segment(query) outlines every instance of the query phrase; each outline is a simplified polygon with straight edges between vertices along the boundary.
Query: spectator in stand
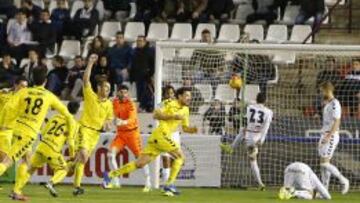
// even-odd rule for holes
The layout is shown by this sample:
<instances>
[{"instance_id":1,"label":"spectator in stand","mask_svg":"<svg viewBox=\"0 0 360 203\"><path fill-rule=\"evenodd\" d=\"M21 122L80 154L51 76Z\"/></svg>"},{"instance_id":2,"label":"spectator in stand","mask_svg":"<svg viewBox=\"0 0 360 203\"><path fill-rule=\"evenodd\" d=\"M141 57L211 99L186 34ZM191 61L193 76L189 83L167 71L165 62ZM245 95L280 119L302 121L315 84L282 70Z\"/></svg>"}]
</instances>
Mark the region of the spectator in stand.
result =
<instances>
[{"instance_id":1,"label":"spectator in stand","mask_svg":"<svg viewBox=\"0 0 360 203\"><path fill-rule=\"evenodd\" d=\"M349 107L350 111L350 116L356 116L359 111L360 101L360 59L353 59L352 64L352 71L349 72L345 77L345 79L342 84L341 91L343 97L342 99L342 103Z\"/></svg>"},{"instance_id":2,"label":"spectator in stand","mask_svg":"<svg viewBox=\"0 0 360 203\"><path fill-rule=\"evenodd\" d=\"M212 103L208 110L205 113L203 119L203 127L206 121L209 121L209 132L207 133L214 135L223 135L224 133L225 121L226 111L225 113L225 108L221 101L217 99L215 99ZM204 126L203 129L205 129Z\"/></svg>"},{"instance_id":3,"label":"spectator in stand","mask_svg":"<svg viewBox=\"0 0 360 203\"><path fill-rule=\"evenodd\" d=\"M98 62L93 71L90 78L91 82L93 88L97 87L98 82L103 81L109 81L109 74L110 76L108 61L105 55L103 55L99 57Z\"/></svg>"},{"instance_id":4,"label":"spectator in stand","mask_svg":"<svg viewBox=\"0 0 360 203\"><path fill-rule=\"evenodd\" d=\"M146 111L151 112L154 106L154 102L153 100L154 96L152 90L152 79L154 74L155 68L155 51L153 47L151 47L147 41L145 36L138 36L136 43L136 47L133 52L132 57L130 70L129 74L130 78L130 82L135 82L136 86L137 96L137 101L139 101L139 111L142 112Z\"/></svg>"},{"instance_id":5,"label":"spectator in stand","mask_svg":"<svg viewBox=\"0 0 360 203\"><path fill-rule=\"evenodd\" d=\"M0 20L0 44L5 45L7 44L6 39L6 24L4 23ZM6 46L0 46L0 54L3 54L6 49Z\"/></svg>"},{"instance_id":6,"label":"spectator in stand","mask_svg":"<svg viewBox=\"0 0 360 203\"><path fill-rule=\"evenodd\" d=\"M9 25L8 32L7 40L9 48L9 51L13 57L17 60L17 63L20 63L21 59L25 56L26 56L28 48L28 44L31 40L31 33L29 29L28 28L27 22L27 18L24 10L19 10L16 15L16 17L15 22Z\"/></svg>"},{"instance_id":7,"label":"spectator in stand","mask_svg":"<svg viewBox=\"0 0 360 203\"><path fill-rule=\"evenodd\" d=\"M70 11L68 7L67 9L67 0L57 0L57 7L54 9L53 10L51 14L51 20L56 29L57 35L57 42L60 43L62 42L64 30L62 29L66 28L70 21Z\"/></svg>"},{"instance_id":8,"label":"spectator in stand","mask_svg":"<svg viewBox=\"0 0 360 203\"><path fill-rule=\"evenodd\" d=\"M39 44L39 50L41 55L44 56L48 53L48 54L52 54L55 50L56 36L57 34L55 26L51 21L50 18L50 14L48 10L42 10L40 18L40 21L34 22L29 25L29 29L31 30L33 38L33 40L38 42Z\"/></svg>"},{"instance_id":9,"label":"spectator in stand","mask_svg":"<svg viewBox=\"0 0 360 203\"><path fill-rule=\"evenodd\" d=\"M168 19L176 19L180 11L180 5L181 1L177 0L159 0L159 12L157 17L159 21L167 22Z\"/></svg>"},{"instance_id":10,"label":"spectator in stand","mask_svg":"<svg viewBox=\"0 0 360 203\"><path fill-rule=\"evenodd\" d=\"M94 7L93 2L93 0L83 0L84 4L84 8L81 8L77 10L73 19L71 29L72 27L72 33L76 38L77 40L81 40L82 37L87 37L93 34L97 25L98 25L100 21L99 18L99 14L98 10Z\"/></svg>"},{"instance_id":11,"label":"spectator in stand","mask_svg":"<svg viewBox=\"0 0 360 203\"><path fill-rule=\"evenodd\" d=\"M241 100L239 98L235 98L231 107L228 113L229 116L228 119L229 122L232 122L233 130L234 131L233 133L237 135L238 134L240 133L241 120Z\"/></svg>"},{"instance_id":12,"label":"spectator in stand","mask_svg":"<svg viewBox=\"0 0 360 203\"><path fill-rule=\"evenodd\" d=\"M192 99L189 108L191 113L198 113L199 109L199 107L203 105L204 103L204 99L202 95L200 90L194 86L196 85L194 84L193 84L192 80L188 78L187 78L183 80L183 86L191 89L191 93Z\"/></svg>"},{"instance_id":13,"label":"spectator in stand","mask_svg":"<svg viewBox=\"0 0 360 203\"><path fill-rule=\"evenodd\" d=\"M116 35L116 44L108 50L108 56L110 67L110 80L112 84L121 85L124 81L128 79L128 69L129 69L132 50L131 46L127 43L126 43L123 32L118 32Z\"/></svg>"},{"instance_id":14,"label":"spectator in stand","mask_svg":"<svg viewBox=\"0 0 360 203\"><path fill-rule=\"evenodd\" d=\"M84 61L80 55L76 56L74 61L75 63L73 67L69 69L68 77L66 81L67 85L66 91L64 91L63 99L64 98L69 98L69 100L81 101L81 97L79 97L81 90L82 90L83 80L82 80L85 69L85 65Z\"/></svg>"},{"instance_id":15,"label":"spectator in stand","mask_svg":"<svg viewBox=\"0 0 360 203\"><path fill-rule=\"evenodd\" d=\"M36 50L32 49L28 51L28 57L29 61L27 63L23 64L20 64L23 66L19 68L21 68L24 76L25 76L29 83L29 85L32 85L33 83L33 77L32 72L33 74L33 69L43 65L41 62L39 55Z\"/></svg>"},{"instance_id":16,"label":"spectator in stand","mask_svg":"<svg viewBox=\"0 0 360 203\"><path fill-rule=\"evenodd\" d=\"M194 30L195 29L197 24L206 21L206 11L208 0L180 0L180 6L177 13L177 21L180 22L188 22L188 21L192 22L193 26Z\"/></svg>"},{"instance_id":17,"label":"spectator in stand","mask_svg":"<svg viewBox=\"0 0 360 203\"><path fill-rule=\"evenodd\" d=\"M106 55L107 49L107 44L103 38L103 37L100 36L96 36L89 45L89 50L88 54L87 58L88 57L92 54L97 54L99 56Z\"/></svg>"},{"instance_id":18,"label":"spectator in stand","mask_svg":"<svg viewBox=\"0 0 360 203\"><path fill-rule=\"evenodd\" d=\"M21 74L21 70L16 67L15 62L14 64L12 60L10 54L5 54L2 56L2 60L0 63L0 87L7 87L12 86L17 77L19 77Z\"/></svg>"},{"instance_id":19,"label":"spectator in stand","mask_svg":"<svg viewBox=\"0 0 360 203\"><path fill-rule=\"evenodd\" d=\"M247 23L253 23L260 20L265 20L268 25L273 23L277 18L278 13L277 12L277 7L273 5L275 4L274 0L253 0L252 3L253 7L255 12L247 16Z\"/></svg>"},{"instance_id":20,"label":"spectator in stand","mask_svg":"<svg viewBox=\"0 0 360 203\"><path fill-rule=\"evenodd\" d=\"M223 23L228 22L231 16L231 12L235 7L233 0L209 0L208 3L207 10L206 8L207 17L210 22L214 22L217 20L221 22L219 23Z\"/></svg>"},{"instance_id":21,"label":"spectator in stand","mask_svg":"<svg viewBox=\"0 0 360 203\"><path fill-rule=\"evenodd\" d=\"M300 11L295 20L295 24L303 24L309 19L312 17L314 17L313 29L318 26L320 26L325 10L325 4L324 0L300 0Z\"/></svg>"},{"instance_id":22,"label":"spectator in stand","mask_svg":"<svg viewBox=\"0 0 360 203\"><path fill-rule=\"evenodd\" d=\"M12 0L0 0L0 15L6 15L7 17L7 19L9 19L13 18L16 12L16 8L17 9L15 5L14 6L14 1Z\"/></svg>"},{"instance_id":23,"label":"spectator in stand","mask_svg":"<svg viewBox=\"0 0 360 203\"><path fill-rule=\"evenodd\" d=\"M22 0L21 5L22 8L25 9L27 17L28 17L29 21L29 22L38 21L40 20L40 16L41 14L42 8L36 5L31 1L33 0Z\"/></svg>"},{"instance_id":24,"label":"spectator in stand","mask_svg":"<svg viewBox=\"0 0 360 203\"><path fill-rule=\"evenodd\" d=\"M158 0L137 0L136 3L136 13L134 19L136 21L144 22L146 27L148 27L151 22L151 20L157 16L160 11L159 3Z\"/></svg>"},{"instance_id":25,"label":"spectator in stand","mask_svg":"<svg viewBox=\"0 0 360 203\"><path fill-rule=\"evenodd\" d=\"M129 15L131 7L130 5L131 1L132 0L103 0L105 11L106 9L106 14L107 18L114 18L119 21L126 19Z\"/></svg>"},{"instance_id":26,"label":"spectator in stand","mask_svg":"<svg viewBox=\"0 0 360 203\"><path fill-rule=\"evenodd\" d=\"M68 70L66 66L65 67L65 62L63 58L60 56L55 56L53 60L53 65L54 69L49 72L48 77L46 88L50 91L54 93L55 95L60 96L62 91L65 87L65 83L66 79L68 76Z\"/></svg>"},{"instance_id":27,"label":"spectator in stand","mask_svg":"<svg viewBox=\"0 0 360 203\"><path fill-rule=\"evenodd\" d=\"M176 92L175 88L171 85L166 85L166 86L162 88L162 101L170 99L174 99L175 97L175 92Z\"/></svg>"}]
</instances>

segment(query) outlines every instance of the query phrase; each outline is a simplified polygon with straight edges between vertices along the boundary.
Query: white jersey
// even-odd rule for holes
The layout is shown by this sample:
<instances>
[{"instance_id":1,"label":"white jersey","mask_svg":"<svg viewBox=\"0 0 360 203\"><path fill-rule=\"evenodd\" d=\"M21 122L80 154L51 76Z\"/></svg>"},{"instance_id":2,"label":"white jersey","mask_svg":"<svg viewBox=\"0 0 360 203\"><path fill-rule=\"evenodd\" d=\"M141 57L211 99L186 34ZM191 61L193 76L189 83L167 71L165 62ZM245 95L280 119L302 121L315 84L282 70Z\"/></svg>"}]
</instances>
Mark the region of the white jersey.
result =
<instances>
[{"instance_id":1,"label":"white jersey","mask_svg":"<svg viewBox=\"0 0 360 203\"><path fill-rule=\"evenodd\" d=\"M268 108L262 104L252 104L247 107L247 112L246 116L247 116L246 139L251 140L255 143L261 140L262 144L265 140L265 138L271 123L273 115L273 112Z\"/></svg>"},{"instance_id":2,"label":"white jersey","mask_svg":"<svg viewBox=\"0 0 360 203\"><path fill-rule=\"evenodd\" d=\"M294 162L286 167L285 171L284 182L284 187L290 188L294 188L296 190L302 190L315 191L319 192L322 197L326 199L331 199L330 195L328 191L313 171L307 164L300 162Z\"/></svg>"},{"instance_id":3,"label":"white jersey","mask_svg":"<svg viewBox=\"0 0 360 203\"><path fill-rule=\"evenodd\" d=\"M324 133L330 131L336 119L340 119L341 117L341 107L340 102L336 99L335 98L330 101L330 102L326 104L323 110L323 115L322 132ZM337 131L339 130L338 128Z\"/></svg>"}]
</instances>

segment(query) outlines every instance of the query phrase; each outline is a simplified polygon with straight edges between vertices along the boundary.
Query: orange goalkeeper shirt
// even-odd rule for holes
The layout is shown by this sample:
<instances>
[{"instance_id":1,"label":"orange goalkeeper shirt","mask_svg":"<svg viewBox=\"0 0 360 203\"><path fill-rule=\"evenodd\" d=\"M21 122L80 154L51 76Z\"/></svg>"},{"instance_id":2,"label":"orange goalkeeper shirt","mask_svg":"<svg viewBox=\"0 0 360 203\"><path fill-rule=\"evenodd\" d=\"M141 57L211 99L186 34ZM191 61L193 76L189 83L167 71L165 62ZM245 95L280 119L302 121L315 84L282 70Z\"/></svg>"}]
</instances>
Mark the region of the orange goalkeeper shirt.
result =
<instances>
[{"instance_id":1,"label":"orange goalkeeper shirt","mask_svg":"<svg viewBox=\"0 0 360 203\"><path fill-rule=\"evenodd\" d=\"M139 124L138 122L137 109L135 103L129 99L125 99L121 101L117 98L116 97L113 101L114 115L118 118L123 120L127 120L128 123L126 125L118 126L117 127L117 132L124 131L129 131L137 129Z\"/></svg>"}]
</instances>

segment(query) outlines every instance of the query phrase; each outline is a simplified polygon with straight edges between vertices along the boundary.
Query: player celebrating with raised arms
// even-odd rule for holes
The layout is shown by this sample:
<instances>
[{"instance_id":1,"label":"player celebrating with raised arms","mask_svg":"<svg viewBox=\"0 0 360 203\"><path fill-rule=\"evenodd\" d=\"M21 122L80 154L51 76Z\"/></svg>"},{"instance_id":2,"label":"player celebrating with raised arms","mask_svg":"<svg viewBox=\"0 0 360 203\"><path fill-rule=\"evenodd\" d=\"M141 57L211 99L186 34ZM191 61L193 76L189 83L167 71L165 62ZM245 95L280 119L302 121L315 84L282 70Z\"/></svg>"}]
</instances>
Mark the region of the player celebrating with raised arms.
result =
<instances>
[{"instance_id":1,"label":"player celebrating with raised arms","mask_svg":"<svg viewBox=\"0 0 360 203\"><path fill-rule=\"evenodd\" d=\"M244 129L243 134L239 134L231 145L222 144L221 147L225 152L232 153L234 148L236 148L241 142L245 142L247 148L248 156L250 160L251 168L254 175L259 186L260 190L264 190L265 186L261 179L260 171L257 162L258 147L264 144L267 133L271 123L272 122L273 112L268 108L264 105L266 101L266 95L263 93L259 93L256 98L256 104L251 104L247 106L247 125Z\"/></svg>"},{"instance_id":2,"label":"player celebrating with raised arms","mask_svg":"<svg viewBox=\"0 0 360 203\"><path fill-rule=\"evenodd\" d=\"M321 179L326 188L328 188L331 175L333 175L339 180L342 185L342 194L346 194L349 189L349 180L343 176L339 170L335 166L330 163L330 161L336 149L339 142L339 131L341 119L341 107L340 103L334 96L334 86L329 82L325 82L320 85L320 89L323 95L325 106L324 106L322 118L323 118L322 129L321 128L322 134L319 142L318 149L320 159Z\"/></svg>"},{"instance_id":3,"label":"player celebrating with raised arms","mask_svg":"<svg viewBox=\"0 0 360 203\"><path fill-rule=\"evenodd\" d=\"M136 158L140 156L142 143L139 127L139 123L137 113L137 108L135 104L129 96L129 88L125 85L120 85L118 88L117 97L113 102L114 113L116 118L117 132L115 139L112 142L110 146L110 152L109 157L111 161L110 164L113 170L117 170L118 168L116 159L117 153L127 147L132 151ZM151 190L151 186L150 173L148 165L144 166L145 182L144 192L148 192ZM120 187L120 182L119 177L113 177L113 183L108 185L108 188Z\"/></svg>"},{"instance_id":4,"label":"player celebrating with raised arms","mask_svg":"<svg viewBox=\"0 0 360 203\"><path fill-rule=\"evenodd\" d=\"M26 185L30 178L33 173L39 168L43 167L47 163L51 168L54 172L54 174L50 181L45 184L45 188L49 190L50 194L54 197L59 196L53 185L60 183L66 176L68 172L66 163L64 158L62 154L62 150L66 143L68 144L69 148L69 153L70 157L74 157L75 153L74 144L74 136L76 131L70 134L66 125L66 120L64 116L59 114L54 116L49 120L45 126L42 131L42 138L33 155L30 161L30 166L28 170L28 173L22 174L22 178L16 180L14 189L14 193L21 194L22 188ZM70 113L74 115L78 112L80 105L78 102L69 102L67 106Z\"/></svg>"},{"instance_id":5,"label":"player celebrating with raised arms","mask_svg":"<svg viewBox=\"0 0 360 203\"><path fill-rule=\"evenodd\" d=\"M55 109L62 115L65 117L66 123L70 134L75 132L75 121L72 115L68 111L62 102L51 92L45 89L47 74L47 69L43 67L33 69L33 76L34 86L29 88L24 88L18 91L6 104L2 111L2 117L0 117L0 130L7 130L16 119L16 128L13 129L14 139L10 150L7 156L0 162L0 175L2 175L12 164L20 159L31 150L33 144L37 138L38 133L44 120L49 108ZM18 166L17 178L25 178L20 173L26 173L26 167L22 167ZM22 200L26 198L21 194L13 193L12 198L16 200Z\"/></svg>"},{"instance_id":6,"label":"player celebrating with raised arms","mask_svg":"<svg viewBox=\"0 0 360 203\"><path fill-rule=\"evenodd\" d=\"M320 199L332 199L328 191L324 186L316 175L311 168L307 165L303 163L299 162L294 162L286 167L284 174L284 185L280 190L278 195L280 200L287 200L292 198L305 199L309 200L313 199L318 192Z\"/></svg>"},{"instance_id":7,"label":"player celebrating with raised arms","mask_svg":"<svg viewBox=\"0 0 360 203\"><path fill-rule=\"evenodd\" d=\"M152 133L147 142L147 145L138 159L127 164L118 170L112 171L110 173L104 172L104 186L106 186L110 183L112 178L135 171L136 169L141 168L148 164L163 152L169 153L174 159L173 163L172 163L170 176L164 188L165 195L172 196L179 193L174 185L177 176L184 162L184 155L178 143L174 142L171 134L176 131L179 125L182 125L183 132L192 133L196 133L198 128L189 126L189 106L191 99L191 90L183 87L177 90L175 100L169 100L165 102L163 107L155 110L154 115L155 119L159 120L159 125Z\"/></svg>"},{"instance_id":8,"label":"player celebrating with raised arms","mask_svg":"<svg viewBox=\"0 0 360 203\"><path fill-rule=\"evenodd\" d=\"M84 190L81 186L81 182L84 172L84 167L92 152L96 146L100 136L100 132L103 130L108 131L111 129L111 125L113 118L113 107L111 102L108 98L110 91L110 84L106 81L99 81L97 84L97 93L94 92L91 86L90 79L92 70L98 59L97 54L93 54L89 57L86 70L85 70L83 78L84 86L83 84L84 105L82 114L79 123L80 124L78 133L75 140L76 153L75 158L75 168L74 187L73 195L75 196L83 194Z\"/></svg>"}]
</instances>

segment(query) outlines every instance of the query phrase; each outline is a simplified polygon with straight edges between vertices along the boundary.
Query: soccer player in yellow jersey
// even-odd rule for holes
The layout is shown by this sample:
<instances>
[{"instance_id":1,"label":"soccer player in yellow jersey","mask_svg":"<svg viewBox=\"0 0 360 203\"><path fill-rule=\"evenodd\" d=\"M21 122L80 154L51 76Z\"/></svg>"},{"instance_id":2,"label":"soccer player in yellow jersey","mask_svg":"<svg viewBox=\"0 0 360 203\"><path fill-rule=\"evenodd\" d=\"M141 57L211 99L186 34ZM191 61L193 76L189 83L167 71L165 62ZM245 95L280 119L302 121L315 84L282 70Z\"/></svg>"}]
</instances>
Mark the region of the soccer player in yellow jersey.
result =
<instances>
[{"instance_id":1,"label":"soccer player in yellow jersey","mask_svg":"<svg viewBox=\"0 0 360 203\"><path fill-rule=\"evenodd\" d=\"M117 170L111 171L110 173L104 172L104 183L105 188L112 180L111 179L134 171L139 168L141 168L153 161L157 156L164 152L169 153L174 159L171 168L170 176L165 185L164 189L165 195L170 196L179 194L174 185L177 176L184 162L184 155L178 143L174 142L172 135L178 128L181 124L184 132L189 133L196 133L198 128L189 126L189 106L191 99L191 90L183 87L176 91L176 99L164 101L164 105L162 108L155 110L154 115L155 119L159 120L159 125L152 133L147 142L147 145L137 160L129 163Z\"/></svg>"},{"instance_id":2,"label":"soccer player in yellow jersey","mask_svg":"<svg viewBox=\"0 0 360 203\"><path fill-rule=\"evenodd\" d=\"M45 184L45 188L49 190L50 194L54 197L58 196L57 192L54 187L54 185L62 181L66 176L68 171L66 162L62 154L62 150L65 144L67 143L69 147L69 153L70 157L74 157L75 153L74 144L74 138L75 134L69 134L68 129L66 125L66 118L60 114L53 116L42 130L42 138L34 153L31 158L29 167L28 172L22 175L23 177L16 180L12 195L12 197L22 195L21 189L26 185L29 180L31 176L37 169L42 167L44 164L48 163L54 172L54 174L50 181ZM74 115L76 114L80 106L79 102L69 102L67 106L70 113ZM27 199L27 197L23 196L23 199Z\"/></svg>"},{"instance_id":3,"label":"soccer player in yellow jersey","mask_svg":"<svg viewBox=\"0 0 360 203\"><path fill-rule=\"evenodd\" d=\"M75 121L73 117L68 111L62 102L53 94L44 88L47 76L47 69L42 67L33 69L33 74L34 86L29 88L24 88L18 91L5 105L2 111L2 117L0 117L0 131L9 129L9 126L16 120L15 126L13 129L13 142L8 154L5 157L0 163L0 176L15 162L16 162L31 150L33 144L37 138L38 133L44 120L49 108L55 109L64 116L67 122L67 126L70 132L74 132ZM18 173L26 172L27 170L26 164L18 166ZM20 195L19 199L21 199Z\"/></svg>"},{"instance_id":4,"label":"soccer player in yellow jersey","mask_svg":"<svg viewBox=\"0 0 360 203\"><path fill-rule=\"evenodd\" d=\"M97 54L92 54L89 58L86 70L85 70L83 78L84 85L83 86L84 104L84 108L79 122L80 124L78 133L75 142L76 149L75 164L74 190L73 193L74 196L80 195L84 193L84 189L81 186L81 181L84 171L84 166L92 152L96 146L100 136L100 130L109 131L111 128L113 117L113 109L112 102L108 98L110 91L110 84L106 81L98 82L97 87L97 92L95 93L91 87L90 78L93 66L97 62L98 58Z\"/></svg>"}]
</instances>

